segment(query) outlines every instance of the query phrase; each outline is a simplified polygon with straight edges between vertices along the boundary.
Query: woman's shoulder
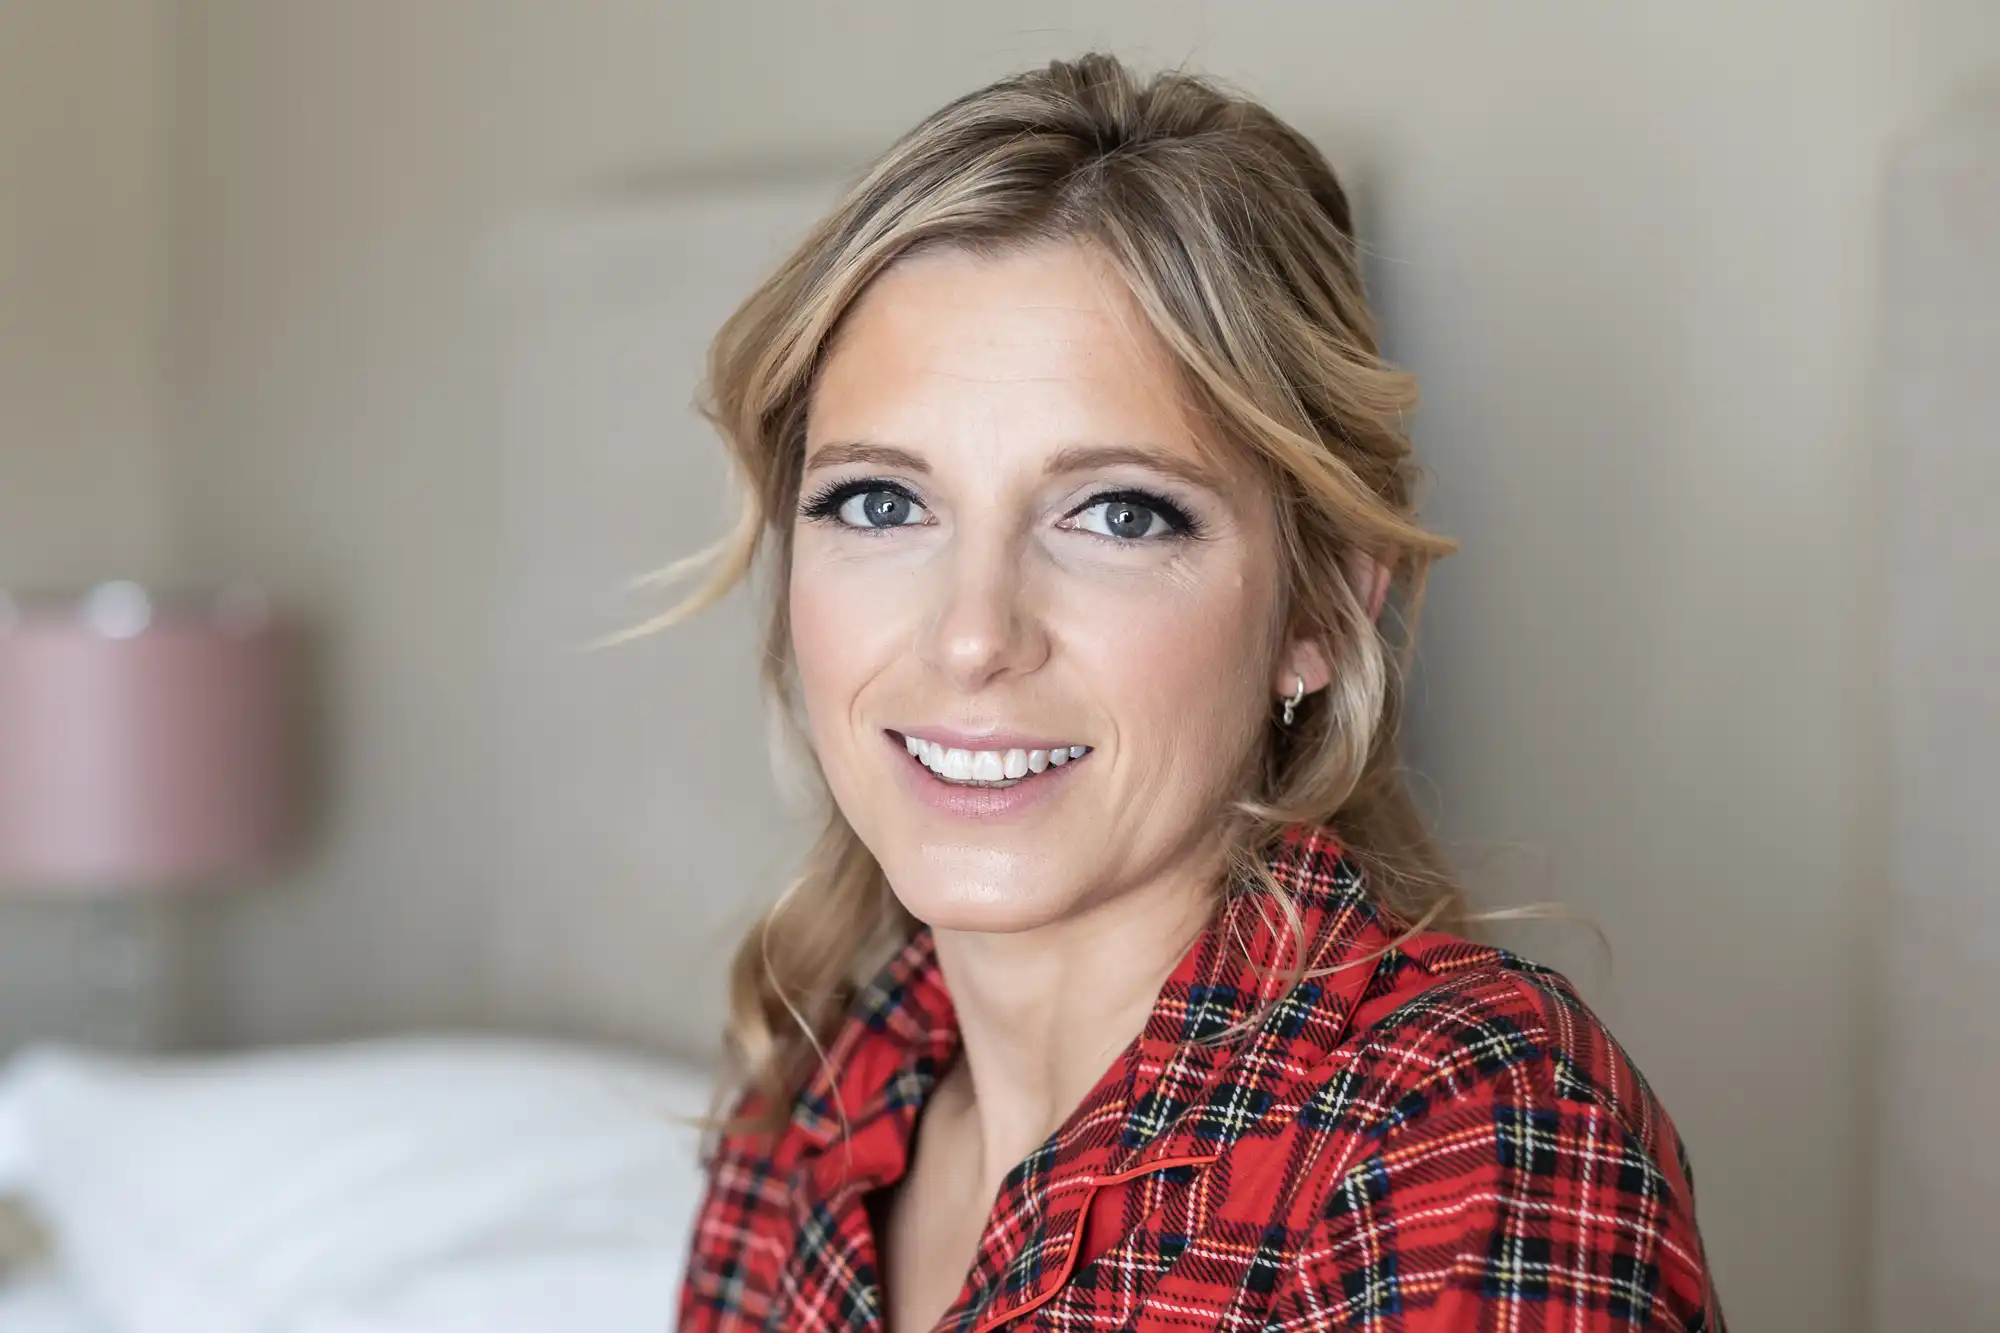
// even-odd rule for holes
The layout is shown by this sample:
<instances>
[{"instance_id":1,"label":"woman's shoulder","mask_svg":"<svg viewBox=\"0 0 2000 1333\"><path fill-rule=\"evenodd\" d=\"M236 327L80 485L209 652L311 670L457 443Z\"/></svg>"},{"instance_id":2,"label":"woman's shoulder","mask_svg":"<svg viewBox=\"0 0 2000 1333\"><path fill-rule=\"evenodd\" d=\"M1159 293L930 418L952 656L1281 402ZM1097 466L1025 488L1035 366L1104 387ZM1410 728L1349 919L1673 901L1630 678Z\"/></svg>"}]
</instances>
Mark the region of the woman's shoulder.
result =
<instances>
[{"instance_id":1,"label":"woman's shoulder","mask_svg":"<svg viewBox=\"0 0 2000 1333\"><path fill-rule=\"evenodd\" d=\"M1696 1224L1692 1177L1677 1131L1631 1059L1564 976L1505 951L1440 933L1424 933L1385 950L1346 1028L1341 1049L1307 1088L1299 1121L1324 1147L1301 1177L1291 1210L1308 1228L1281 1323L1340 1302L1425 1270L1429 1307L1446 1327L1538 1326L1524 1311L1573 1310L1581 1328L1669 1327L1720 1331L1722 1323Z\"/></svg>"},{"instance_id":2,"label":"woman's shoulder","mask_svg":"<svg viewBox=\"0 0 2000 1333\"><path fill-rule=\"evenodd\" d=\"M1348 1024L1340 1070L1374 1086L1366 1101L1385 1110L1377 1132L1391 1133L1456 1101L1503 1105L1522 1112L1555 1112L1566 1106L1590 1108L1620 1126L1649 1151L1684 1172L1685 1158L1672 1124L1636 1063L1565 975L1506 950L1440 931L1424 931L1385 951Z\"/></svg>"},{"instance_id":3,"label":"woman's shoulder","mask_svg":"<svg viewBox=\"0 0 2000 1333\"><path fill-rule=\"evenodd\" d=\"M1565 975L1504 949L1437 929L1417 930L1374 897L1365 874L1330 828L1301 823L1288 828L1271 863L1277 880L1324 923L1366 919L1368 929L1343 934L1334 954L1341 970L1365 965L1370 969L1365 988L1349 1012L1321 1014L1344 1037L1324 1072L1337 1089L1354 1085L1359 1070L1396 1085L1408 1110L1444 1098L1501 1090L1520 1098L1556 1096L1589 1099L1650 1140L1661 1114L1651 1089L1625 1051ZM1346 988L1334 985L1314 994L1321 1005L1344 1002Z\"/></svg>"}]
</instances>

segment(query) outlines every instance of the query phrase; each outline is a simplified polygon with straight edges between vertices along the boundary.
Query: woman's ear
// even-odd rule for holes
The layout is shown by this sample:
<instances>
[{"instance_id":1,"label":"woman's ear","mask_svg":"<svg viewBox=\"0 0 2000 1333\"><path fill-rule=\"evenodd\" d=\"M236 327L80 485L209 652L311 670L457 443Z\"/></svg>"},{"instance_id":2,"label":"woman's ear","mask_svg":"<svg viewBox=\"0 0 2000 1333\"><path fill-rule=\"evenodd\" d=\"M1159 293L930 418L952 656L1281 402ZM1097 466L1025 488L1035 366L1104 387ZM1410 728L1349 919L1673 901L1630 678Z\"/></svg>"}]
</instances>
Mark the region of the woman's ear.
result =
<instances>
[{"instance_id":1,"label":"woman's ear","mask_svg":"<svg viewBox=\"0 0 2000 1333\"><path fill-rule=\"evenodd\" d=\"M1273 682L1273 693L1281 699L1291 698L1303 683L1304 694L1313 694L1325 688L1331 683L1332 669L1330 657L1322 643L1316 639L1293 640L1281 655Z\"/></svg>"},{"instance_id":2,"label":"woman's ear","mask_svg":"<svg viewBox=\"0 0 2000 1333\"><path fill-rule=\"evenodd\" d=\"M1393 566L1381 560L1361 555L1350 566L1350 581L1356 595L1366 608L1371 622L1379 619L1393 580Z\"/></svg>"},{"instance_id":3,"label":"woman's ear","mask_svg":"<svg viewBox=\"0 0 2000 1333\"><path fill-rule=\"evenodd\" d=\"M1330 684L1332 675L1331 658L1323 643L1316 639L1297 639L1290 643L1280 658L1273 684L1274 693L1281 698L1290 698L1298 689L1302 680L1306 694L1316 693ZM1365 606L1371 622L1379 618L1393 581L1393 568L1388 562L1361 556L1349 565L1349 575L1355 593Z\"/></svg>"}]
</instances>

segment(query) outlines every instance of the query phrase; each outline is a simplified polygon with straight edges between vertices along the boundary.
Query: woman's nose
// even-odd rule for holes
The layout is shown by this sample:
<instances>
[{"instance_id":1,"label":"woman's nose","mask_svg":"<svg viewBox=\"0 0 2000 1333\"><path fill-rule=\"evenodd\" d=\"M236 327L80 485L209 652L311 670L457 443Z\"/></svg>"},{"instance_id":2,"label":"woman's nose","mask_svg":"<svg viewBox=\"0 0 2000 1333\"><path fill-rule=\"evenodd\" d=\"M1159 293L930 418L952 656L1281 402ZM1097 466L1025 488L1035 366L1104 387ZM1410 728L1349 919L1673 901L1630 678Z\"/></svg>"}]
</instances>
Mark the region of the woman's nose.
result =
<instances>
[{"instance_id":1,"label":"woman's nose","mask_svg":"<svg viewBox=\"0 0 2000 1333\"><path fill-rule=\"evenodd\" d=\"M956 536L932 569L931 609L920 629L916 650L922 662L946 676L958 691L973 692L1006 675L1031 673L1048 658L1048 639L1039 615L1035 612L1024 563L1010 542Z\"/></svg>"}]
</instances>

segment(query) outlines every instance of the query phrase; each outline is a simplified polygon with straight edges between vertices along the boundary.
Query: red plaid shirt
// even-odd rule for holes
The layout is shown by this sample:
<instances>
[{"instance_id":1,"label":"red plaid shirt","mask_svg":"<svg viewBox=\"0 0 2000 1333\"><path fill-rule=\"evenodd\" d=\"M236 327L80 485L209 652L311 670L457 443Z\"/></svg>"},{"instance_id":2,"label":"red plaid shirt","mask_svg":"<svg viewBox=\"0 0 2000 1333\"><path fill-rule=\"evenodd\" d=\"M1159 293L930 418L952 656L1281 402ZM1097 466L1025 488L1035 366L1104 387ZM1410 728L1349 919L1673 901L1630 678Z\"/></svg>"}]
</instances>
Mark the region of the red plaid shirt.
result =
<instances>
[{"instance_id":1,"label":"red plaid shirt","mask_svg":"<svg viewBox=\"0 0 2000 1333\"><path fill-rule=\"evenodd\" d=\"M1006 1176L959 1297L937 1327L950 1333L1028 1330L1580 1330L1723 1330L1697 1230L1689 1169L1673 1126L1628 1058L1560 976L1497 950L1433 932L1387 949L1404 926L1371 903L1356 872L1324 832L1300 827L1283 839L1271 866L1303 914L1311 969L1354 963L1284 993L1281 969L1293 965L1280 915L1250 892L1234 893L1164 986L1143 1030L1051 1137ZM726 1138L713 1161L679 1310L682 1333L858 1333L884 1327L877 1252L866 1197L901 1177L926 1094L957 1051L954 1015L928 932L920 932L859 998L821 1073L801 1090L782 1134ZM1244 1037L1204 1042L1256 1014L1282 993Z\"/></svg>"}]
</instances>

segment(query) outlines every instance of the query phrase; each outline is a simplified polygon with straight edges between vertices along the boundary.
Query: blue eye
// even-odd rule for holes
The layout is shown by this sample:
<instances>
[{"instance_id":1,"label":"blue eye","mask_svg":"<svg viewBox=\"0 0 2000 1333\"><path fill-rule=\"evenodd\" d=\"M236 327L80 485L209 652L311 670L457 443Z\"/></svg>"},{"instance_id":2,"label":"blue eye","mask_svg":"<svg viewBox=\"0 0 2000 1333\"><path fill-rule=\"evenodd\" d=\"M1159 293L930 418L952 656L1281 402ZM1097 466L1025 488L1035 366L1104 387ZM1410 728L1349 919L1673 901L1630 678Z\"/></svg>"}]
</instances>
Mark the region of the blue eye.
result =
<instances>
[{"instance_id":1,"label":"blue eye","mask_svg":"<svg viewBox=\"0 0 2000 1333\"><path fill-rule=\"evenodd\" d=\"M836 484L804 500L800 507L801 514L809 519L833 522L841 526L863 530L876 530L921 524L928 513L912 492L900 484L876 479L865 479Z\"/></svg>"},{"instance_id":2,"label":"blue eye","mask_svg":"<svg viewBox=\"0 0 2000 1333\"><path fill-rule=\"evenodd\" d=\"M921 513L920 508L907 495L887 490L872 490L851 495L841 503L837 511L839 519L850 526L881 528L903 526L913 521L912 516Z\"/></svg>"},{"instance_id":3,"label":"blue eye","mask_svg":"<svg viewBox=\"0 0 2000 1333\"><path fill-rule=\"evenodd\" d=\"M1157 530L1163 530L1166 525L1153 510L1136 502L1119 500L1095 503L1079 513L1077 526L1085 530L1120 539L1142 539Z\"/></svg>"},{"instance_id":4,"label":"blue eye","mask_svg":"<svg viewBox=\"0 0 2000 1333\"><path fill-rule=\"evenodd\" d=\"M1078 529L1120 541L1154 541L1195 533L1198 525L1181 507L1162 497L1140 492L1120 492L1096 496L1070 516Z\"/></svg>"}]
</instances>

